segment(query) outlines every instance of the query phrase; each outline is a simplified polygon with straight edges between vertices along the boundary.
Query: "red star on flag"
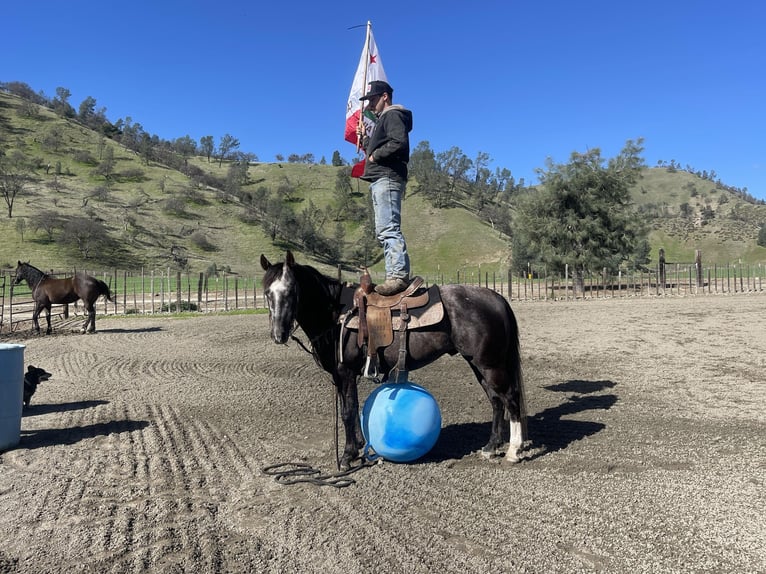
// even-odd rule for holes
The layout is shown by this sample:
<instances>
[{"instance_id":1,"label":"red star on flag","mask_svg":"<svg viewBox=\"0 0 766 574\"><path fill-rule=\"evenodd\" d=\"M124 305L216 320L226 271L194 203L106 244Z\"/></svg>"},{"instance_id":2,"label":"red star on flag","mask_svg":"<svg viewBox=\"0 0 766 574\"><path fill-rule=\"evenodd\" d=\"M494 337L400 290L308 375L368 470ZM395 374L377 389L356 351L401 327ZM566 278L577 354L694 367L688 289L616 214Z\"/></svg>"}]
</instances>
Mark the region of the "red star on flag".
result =
<instances>
[{"instance_id":1,"label":"red star on flag","mask_svg":"<svg viewBox=\"0 0 766 574\"><path fill-rule=\"evenodd\" d=\"M370 64L372 64L376 63L376 61L377 55L370 54Z\"/></svg>"}]
</instances>

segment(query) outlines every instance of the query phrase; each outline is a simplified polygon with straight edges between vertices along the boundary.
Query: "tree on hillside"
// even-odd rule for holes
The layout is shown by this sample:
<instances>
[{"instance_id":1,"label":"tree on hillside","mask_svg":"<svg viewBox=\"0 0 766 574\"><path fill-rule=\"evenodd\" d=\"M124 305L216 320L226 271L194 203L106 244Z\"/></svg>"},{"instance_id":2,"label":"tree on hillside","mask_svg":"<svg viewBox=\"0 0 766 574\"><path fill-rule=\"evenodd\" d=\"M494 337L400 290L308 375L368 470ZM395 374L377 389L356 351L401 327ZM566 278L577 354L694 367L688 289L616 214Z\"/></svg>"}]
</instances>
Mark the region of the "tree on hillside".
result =
<instances>
[{"instance_id":1,"label":"tree on hillside","mask_svg":"<svg viewBox=\"0 0 766 574\"><path fill-rule=\"evenodd\" d=\"M53 125L42 138L40 142L43 149L54 152L58 152L64 141L64 135L61 127Z\"/></svg>"},{"instance_id":2,"label":"tree on hillside","mask_svg":"<svg viewBox=\"0 0 766 574\"><path fill-rule=\"evenodd\" d=\"M629 140L619 155L605 163L598 148L583 153L572 152L569 164L555 164L549 160L546 170L538 170L542 188L529 192L520 199L514 224L514 264L517 269L525 269L530 256L534 254L534 263L544 263L552 271L562 273L568 263L578 293L584 290L584 276L589 272L596 272L605 267L615 272L623 262L635 260L635 254L645 246L646 231L641 224L635 208L630 201L630 188L638 179L645 160L641 157L643 139L634 142Z\"/></svg>"},{"instance_id":3,"label":"tree on hillside","mask_svg":"<svg viewBox=\"0 0 766 574\"><path fill-rule=\"evenodd\" d=\"M178 138L172 144L172 149L182 157L185 165L188 163L188 158L193 156L196 152L197 148L196 143L188 134Z\"/></svg>"},{"instance_id":4,"label":"tree on hillside","mask_svg":"<svg viewBox=\"0 0 766 574\"><path fill-rule=\"evenodd\" d=\"M49 210L37 211L31 218L30 222L32 229L36 232L42 229L47 236L48 242L53 242L56 231L62 228L64 224L64 219L56 210Z\"/></svg>"},{"instance_id":5,"label":"tree on hillside","mask_svg":"<svg viewBox=\"0 0 766 574\"><path fill-rule=\"evenodd\" d=\"M414 186L414 192L422 192L432 203L436 207L446 207L448 200L446 196L446 190L447 184L446 179L441 173L437 164L436 157L428 141L421 141L412 152L409 164L409 171L411 176L416 182L416 186Z\"/></svg>"},{"instance_id":6,"label":"tree on hillside","mask_svg":"<svg viewBox=\"0 0 766 574\"><path fill-rule=\"evenodd\" d=\"M0 88L1 88L25 100L27 100L36 104L44 106L48 105L48 98L46 98L44 94L35 92L29 85L23 82L12 81L5 83L0 83Z\"/></svg>"},{"instance_id":7,"label":"tree on hillside","mask_svg":"<svg viewBox=\"0 0 766 574\"><path fill-rule=\"evenodd\" d=\"M0 150L0 194L5 202L7 207L8 218L12 218L14 202L19 195L23 193L26 184L30 179L30 170L26 159L21 152L16 151L9 156L4 155Z\"/></svg>"},{"instance_id":8,"label":"tree on hillside","mask_svg":"<svg viewBox=\"0 0 766 574\"><path fill-rule=\"evenodd\" d=\"M238 139L229 134L225 134L225 135L221 137L218 148L219 154L219 167L221 167L223 159L227 157L233 151L239 148L240 144Z\"/></svg>"},{"instance_id":9,"label":"tree on hillside","mask_svg":"<svg viewBox=\"0 0 766 574\"><path fill-rule=\"evenodd\" d=\"M351 176L351 167L345 167L337 171L333 200L335 211L335 221L340 221L348 211L353 201L352 195L353 189L350 178Z\"/></svg>"},{"instance_id":10,"label":"tree on hillside","mask_svg":"<svg viewBox=\"0 0 766 574\"><path fill-rule=\"evenodd\" d=\"M74 109L68 101L71 96L71 93L69 89L62 87L56 87L56 96L53 100L52 105L53 110L62 117L74 118L76 114Z\"/></svg>"},{"instance_id":11,"label":"tree on hillside","mask_svg":"<svg viewBox=\"0 0 766 574\"><path fill-rule=\"evenodd\" d=\"M454 146L446 151L436 155L437 164L440 172L445 176L446 189L441 189L441 193L442 197L446 196L447 199L444 205L448 205L455 200L455 197L459 184L466 182L467 176L472 167L473 163L458 147Z\"/></svg>"},{"instance_id":12,"label":"tree on hillside","mask_svg":"<svg viewBox=\"0 0 766 574\"><path fill-rule=\"evenodd\" d=\"M758 246L766 247L766 224L762 224L759 230L757 241Z\"/></svg>"},{"instance_id":13,"label":"tree on hillside","mask_svg":"<svg viewBox=\"0 0 766 574\"><path fill-rule=\"evenodd\" d=\"M114 157L114 150L112 146L107 146L104 150L104 157L102 160L93 171L93 175L104 177L105 181L109 184L115 171L116 165L116 161Z\"/></svg>"},{"instance_id":14,"label":"tree on hillside","mask_svg":"<svg viewBox=\"0 0 766 574\"><path fill-rule=\"evenodd\" d=\"M80 104L78 112L78 116L81 121L87 125L89 124L89 122L95 114L96 99L91 96L87 96Z\"/></svg>"},{"instance_id":15,"label":"tree on hillside","mask_svg":"<svg viewBox=\"0 0 766 574\"><path fill-rule=\"evenodd\" d=\"M333 153L331 161L331 165L336 167L340 167L345 165L346 162L345 162L341 156L339 151L335 150Z\"/></svg>"},{"instance_id":16,"label":"tree on hillside","mask_svg":"<svg viewBox=\"0 0 766 574\"><path fill-rule=\"evenodd\" d=\"M212 135L200 137L200 149L202 154L206 156L208 163L210 163L211 156L213 155L215 147L214 144L214 139Z\"/></svg>"},{"instance_id":17,"label":"tree on hillside","mask_svg":"<svg viewBox=\"0 0 766 574\"><path fill-rule=\"evenodd\" d=\"M99 221L85 217L77 216L68 219L64 224L61 239L62 243L77 250L84 259L89 259L93 254L100 255L113 247L113 242L105 226Z\"/></svg>"}]
</instances>

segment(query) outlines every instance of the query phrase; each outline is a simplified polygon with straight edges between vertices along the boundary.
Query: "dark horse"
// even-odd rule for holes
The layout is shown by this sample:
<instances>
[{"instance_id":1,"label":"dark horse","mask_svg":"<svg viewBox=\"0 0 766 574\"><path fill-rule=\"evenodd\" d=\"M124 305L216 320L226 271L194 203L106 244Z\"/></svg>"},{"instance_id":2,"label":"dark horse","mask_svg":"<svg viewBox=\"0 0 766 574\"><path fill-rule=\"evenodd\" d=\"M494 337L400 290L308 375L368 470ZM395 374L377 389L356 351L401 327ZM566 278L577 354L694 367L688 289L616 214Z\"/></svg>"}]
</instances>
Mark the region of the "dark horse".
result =
<instances>
[{"instance_id":1,"label":"dark horse","mask_svg":"<svg viewBox=\"0 0 766 574\"><path fill-rule=\"evenodd\" d=\"M47 327L46 334L51 334L51 304L69 304L81 299L88 314L81 330L82 333L95 332L95 303L101 295L105 295L107 300L112 301L110 290L106 283L83 273L77 273L72 277L60 279L51 277L28 263L23 263L19 261L16 269L14 285L19 284L24 280L32 291L35 308L32 317L35 329L39 334L40 330L38 319L41 312L44 308L46 312Z\"/></svg>"},{"instance_id":2,"label":"dark horse","mask_svg":"<svg viewBox=\"0 0 766 574\"><path fill-rule=\"evenodd\" d=\"M409 330L405 369L412 370L425 366L445 354L461 354L470 366L489 399L493 410L491 432L488 443L482 449L482 455L494 456L503 444L503 422L507 414L510 419L510 442L505 456L507 460L517 461L525 439L526 419L517 322L508 302L494 291L482 287L458 285L445 285L440 288L445 317L439 324L426 330ZM264 292L269 308L271 337L278 344L286 344L298 323L310 341L314 358L323 369L331 374L339 396L345 433L345 446L340 467L346 470L357 457L365 441L360 427L357 379L364 367L365 357L356 340L345 331L344 340L340 340L342 330L338 320L342 308L341 297L343 291L357 289L323 275L311 266L297 264L289 250L284 262L272 264L261 254L261 264L264 270ZM394 342L379 354L380 373L388 373L397 363L399 348L399 336L396 332Z\"/></svg>"}]
</instances>

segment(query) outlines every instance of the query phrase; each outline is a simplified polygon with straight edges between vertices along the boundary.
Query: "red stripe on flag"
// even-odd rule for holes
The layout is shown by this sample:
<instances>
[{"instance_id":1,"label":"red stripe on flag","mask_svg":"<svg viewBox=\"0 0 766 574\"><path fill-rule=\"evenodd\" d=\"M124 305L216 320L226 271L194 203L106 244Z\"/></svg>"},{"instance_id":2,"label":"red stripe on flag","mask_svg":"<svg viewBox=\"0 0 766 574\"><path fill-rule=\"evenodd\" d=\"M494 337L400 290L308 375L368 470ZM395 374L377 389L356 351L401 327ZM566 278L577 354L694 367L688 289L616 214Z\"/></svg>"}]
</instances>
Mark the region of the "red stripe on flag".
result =
<instances>
[{"instance_id":1,"label":"red stripe on flag","mask_svg":"<svg viewBox=\"0 0 766 574\"><path fill-rule=\"evenodd\" d=\"M360 113L359 109L352 114L352 115L347 118L346 123L344 137L345 140L355 145L357 144L357 134L356 130L359 123Z\"/></svg>"},{"instance_id":2,"label":"red stripe on flag","mask_svg":"<svg viewBox=\"0 0 766 574\"><path fill-rule=\"evenodd\" d=\"M362 176L364 172L365 160L363 160L353 165L351 172L351 177L358 178Z\"/></svg>"}]
</instances>

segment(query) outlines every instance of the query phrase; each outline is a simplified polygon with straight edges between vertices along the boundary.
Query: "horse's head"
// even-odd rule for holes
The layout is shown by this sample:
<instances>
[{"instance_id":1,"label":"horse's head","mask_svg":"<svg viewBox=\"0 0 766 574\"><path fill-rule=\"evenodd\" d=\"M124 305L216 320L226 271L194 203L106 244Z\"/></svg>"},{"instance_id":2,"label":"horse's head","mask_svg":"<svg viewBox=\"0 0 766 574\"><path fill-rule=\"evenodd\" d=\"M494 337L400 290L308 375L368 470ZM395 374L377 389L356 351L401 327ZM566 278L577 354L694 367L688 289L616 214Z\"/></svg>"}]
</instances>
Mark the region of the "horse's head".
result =
<instances>
[{"instance_id":1,"label":"horse's head","mask_svg":"<svg viewBox=\"0 0 766 574\"><path fill-rule=\"evenodd\" d=\"M264 294L268 305L272 339L278 344L285 344L294 330L294 325L297 319L299 299L299 287L293 269L295 262L292 252L288 251L284 263L271 264L265 256L261 255L261 266L266 272L263 280Z\"/></svg>"},{"instance_id":2,"label":"horse's head","mask_svg":"<svg viewBox=\"0 0 766 574\"><path fill-rule=\"evenodd\" d=\"M22 261L17 261L17 267L15 271L15 279L12 285L17 285L21 283L25 279L27 275L27 270L30 264L21 262Z\"/></svg>"}]
</instances>

